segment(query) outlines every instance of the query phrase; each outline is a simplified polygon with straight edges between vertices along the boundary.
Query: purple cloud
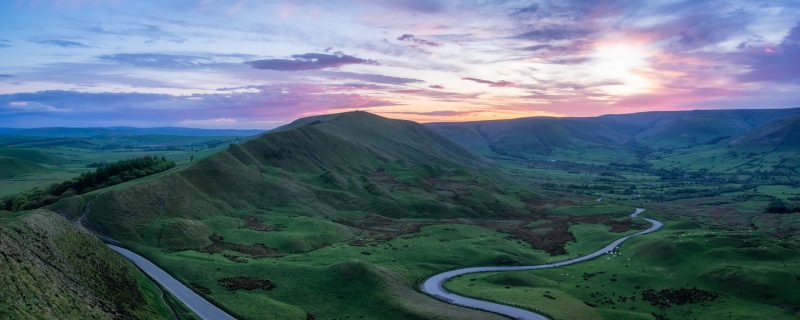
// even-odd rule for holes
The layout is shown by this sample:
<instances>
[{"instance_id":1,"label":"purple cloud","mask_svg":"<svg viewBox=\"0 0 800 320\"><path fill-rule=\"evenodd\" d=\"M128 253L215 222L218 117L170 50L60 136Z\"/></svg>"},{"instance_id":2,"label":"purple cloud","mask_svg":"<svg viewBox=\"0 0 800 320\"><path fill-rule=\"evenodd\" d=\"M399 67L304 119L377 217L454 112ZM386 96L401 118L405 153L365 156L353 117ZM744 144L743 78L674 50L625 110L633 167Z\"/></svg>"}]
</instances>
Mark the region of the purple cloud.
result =
<instances>
[{"instance_id":1,"label":"purple cloud","mask_svg":"<svg viewBox=\"0 0 800 320\"><path fill-rule=\"evenodd\" d=\"M34 41L37 43L46 45L57 46L63 48L88 48L89 46L80 42L73 41L60 39L49 39L45 40Z\"/></svg>"},{"instance_id":2,"label":"purple cloud","mask_svg":"<svg viewBox=\"0 0 800 320\"><path fill-rule=\"evenodd\" d=\"M748 58L751 70L739 77L742 81L756 82L760 81L769 82L780 82L785 81L796 82L800 82L800 22L792 28L779 45L763 47L750 52Z\"/></svg>"},{"instance_id":3,"label":"purple cloud","mask_svg":"<svg viewBox=\"0 0 800 320\"><path fill-rule=\"evenodd\" d=\"M697 13L692 13L675 20L654 27L646 31L657 39L663 39L670 47L672 51L681 50L686 51L698 49L724 41L734 36L747 32L747 27L752 17L742 11L729 14L721 14L714 11L719 9L712 8L703 8Z\"/></svg>"},{"instance_id":4,"label":"purple cloud","mask_svg":"<svg viewBox=\"0 0 800 320\"><path fill-rule=\"evenodd\" d=\"M378 65L377 61L360 58L339 52L332 54L309 53L292 55L290 59L267 59L250 61L244 62L256 69L274 70L281 71L297 71L310 70L335 69L345 65L354 64L359 64Z\"/></svg>"},{"instance_id":5,"label":"purple cloud","mask_svg":"<svg viewBox=\"0 0 800 320\"><path fill-rule=\"evenodd\" d=\"M538 4L533 4L528 6L519 8L516 9L511 12L510 16L515 17L523 17L537 12L540 8Z\"/></svg>"},{"instance_id":6,"label":"purple cloud","mask_svg":"<svg viewBox=\"0 0 800 320\"><path fill-rule=\"evenodd\" d=\"M442 1L436 0L385 0L380 2L382 2L388 5L401 9L414 12L425 13L438 13L443 11L445 7Z\"/></svg>"},{"instance_id":7,"label":"purple cloud","mask_svg":"<svg viewBox=\"0 0 800 320\"><path fill-rule=\"evenodd\" d=\"M543 28L539 28L514 36L514 38L519 39L532 40L541 42L545 42L583 38L592 34L592 30L569 27L545 27Z\"/></svg>"},{"instance_id":8,"label":"purple cloud","mask_svg":"<svg viewBox=\"0 0 800 320\"><path fill-rule=\"evenodd\" d=\"M389 114L401 114L412 115L433 116L461 116L470 115L476 112L472 111L466 111L444 110L438 110L436 111L416 112L410 111L388 112L382 112Z\"/></svg>"},{"instance_id":9,"label":"purple cloud","mask_svg":"<svg viewBox=\"0 0 800 320\"><path fill-rule=\"evenodd\" d=\"M461 79L471 81L478 83L486 84L492 87L513 87L517 85L513 83L508 81L502 80L498 81L494 81L482 79L470 77L464 77Z\"/></svg>"},{"instance_id":10,"label":"purple cloud","mask_svg":"<svg viewBox=\"0 0 800 320\"><path fill-rule=\"evenodd\" d=\"M303 115L328 112L332 110L367 108L394 105L392 102L364 95L332 91L325 85L286 84L286 85L262 85L257 92L208 94L196 94L188 96L177 96L165 94L125 93L91 93L72 91L47 91L24 93L0 94L0 115L6 126L57 125L80 126L115 125L150 126L167 126L192 123L196 120L233 119L232 122L218 124L233 127L256 123L285 122Z\"/></svg>"},{"instance_id":11,"label":"purple cloud","mask_svg":"<svg viewBox=\"0 0 800 320\"><path fill-rule=\"evenodd\" d=\"M212 59L197 56L181 55L159 54L146 53L140 54L134 54L122 53L118 54L104 55L99 57L101 60L128 64L139 67L162 68L187 68L207 65L215 63Z\"/></svg>"},{"instance_id":12,"label":"purple cloud","mask_svg":"<svg viewBox=\"0 0 800 320\"><path fill-rule=\"evenodd\" d=\"M402 85L414 83L420 83L425 82L418 79L398 77L375 74L371 74L336 71L325 71L321 74L329 76L332 78L342 78L374 83L385 84Z\"/></svg>"},{"instance_id":13,"label":"purple cloud","mask_svg":"<svg viewBox=\"0 0 800 320\"><path fill-rule=\"evenodd\" d=\"M403 35L397 38L397 40L402 41L411 42L413 46L419 45L435 47L439 47L443 44L436 42L416 37L415 35L411 34L403 34Z\"/></svg>"}]
</instances>

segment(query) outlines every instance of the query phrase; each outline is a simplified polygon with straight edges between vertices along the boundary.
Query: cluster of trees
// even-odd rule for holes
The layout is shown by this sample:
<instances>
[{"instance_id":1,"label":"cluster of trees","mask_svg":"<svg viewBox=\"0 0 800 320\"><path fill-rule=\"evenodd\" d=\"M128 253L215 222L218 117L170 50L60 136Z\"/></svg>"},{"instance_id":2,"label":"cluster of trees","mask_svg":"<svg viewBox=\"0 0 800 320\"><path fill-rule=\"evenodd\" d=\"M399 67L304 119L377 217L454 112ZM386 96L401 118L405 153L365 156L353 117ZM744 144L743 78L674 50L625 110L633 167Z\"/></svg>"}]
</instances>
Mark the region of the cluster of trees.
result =
<instances>
[{"instance_id":1,"label":"cluster of trees","mask_svg":"<svg viewBox=\"0 0 800 320\"><path fill-rule=\"evenodd\" d=\"M767 206L765 210L766 213L776 213L780 214L800 212L800 206L788 203L780 199L776 199Z\"/></svg>"},{"instance_id":2,"label":"cluster of trees","mask_svg":"<svg viewBox=\"0 0 800 320\"><path fill-rule=\"evenodd\" d=\"M0 204L0 209L13 211L34 209L54 203L60 199L85 193L167 170L175 166L174 162L163 157L146 156L132 159L118 161L113 163L98 165L94 171L86 172L75 178L51 185L47 187L34 189L3 200Z\"/></svg>"}]
</instances>

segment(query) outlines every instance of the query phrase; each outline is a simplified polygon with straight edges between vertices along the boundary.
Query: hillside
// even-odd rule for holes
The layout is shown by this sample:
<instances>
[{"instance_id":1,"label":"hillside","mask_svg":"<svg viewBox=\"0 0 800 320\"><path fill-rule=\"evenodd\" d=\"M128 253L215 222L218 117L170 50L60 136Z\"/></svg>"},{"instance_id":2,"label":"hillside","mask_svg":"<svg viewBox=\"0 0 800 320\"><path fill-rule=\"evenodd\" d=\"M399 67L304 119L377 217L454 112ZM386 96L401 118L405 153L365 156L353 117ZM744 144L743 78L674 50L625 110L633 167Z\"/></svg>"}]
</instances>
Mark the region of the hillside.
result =
<instances>
[{"instance_id":1,"label":"hillside","mask_svg":"<svg viewBox=\"0 0 800 320\"><path fill-rule=\"evenodd\" d=\"M360 111L302 121L263 135L176 170L64 200L52 205L71 217L88 210L84 225L122 242L157 263L242 318L274 317L304 319L307 313L326 319L343 315L389 319L422 319L437 318L488 319L490 315L444 304L414 291L415 281L434 270L445 270L461 263L484 264L499 261L506 263L531 259L529 247L503 233L493 230L527 224L546 199L492 168L492 164L418 124L409 121L391 120ZM278 288L242 295L235 285L220 285L238 277L257 283L273 282ZM451 241L462 244L445 256L439 251ZM438 223L435 240L420 231ZM402 253L388 246L405 246ZM370 254L379 245L387 250ZM506 222L495 222L491 219L510 219ZM608 222L608 217L591 221Z\"/></svg>"},{"instance_id":2,"label":"hillside","mask_svg":"<svg viewBox=\"0 0 800 320\"><path fill-rule=\"evenodd\" d=\"M790 149L795 150L800 147L800 116L796 116L778 120L764 125L748 133L737 138L730 144L734 146L759 147L769 147L781 149Z\"/></svg>"},{"instance_id":3,"label":"hillside","mask_svg":"<svg viewBox=\"0 0 800 320\"><path fill-rule=\"evenodd\" d=\"M15 176L37 172L45 170L45 167L33 162L27 160L9 157L0 157L0 179L10 178Z\"/></svg>"},{"instance_id":4,"label":"hillside","mask_svg":"<svg viewBox=\"0 0 800 320\"><path fill-rule=\"evenodd\" d=\"M363 112L338 114L325 121L313 120L301 125L292 125L261 136L202 160L183 170L125 188L112 190L99 197L89 215L90 221L99 230L120 240L142 241L146 231L158 216L162 222L170 218L201 219L220 214L232 214L254 210L290 210L332 217L343 211L372 213L392 217L490 217L518 215L526 212L527 204L515 200L506 201L510 194L519 193L518 199L535 199L537 195L516 188L490 168L490 164L448 140L413 122L387 119ZM204 244L208 239L197 239L198 244Z\"/></svg>"},{"instance_id":5,"label":"hillside","mask_svg":"<svg viewBox=\"0 0 800 320\"><path fill-rule=\"evenodd\" d=\"M757 134L757 129L780 120L800 116L800 109L761 110L706 110L663 112L650 112L582 118L553 118L541 117L459 123L435 123L427 124L431 129L471 150L493 157L501 156L522 159L554 159L601 164L635 162L642 161L641 156L655 150L666 151L677 148L686 148L716 144L722 141L736 140L750 133ZM787 137L792 142L791 128L787 127L782 131L776 129L777 125L770 126L774 132L762 132L760 136Z\"/></svg>"},{"instance_id":6,"label":"hillside","mask_svg":"<svg viewBox=\"0 0 800 320\"><path fill-rule=\"evenodd\" d=\"M3 293L0 297L0 316L9 319L90 319L163 319L169 317L171 313L161 299L159 289L134 267L95 238L79 231L63 218L44 209L10 216L6 215L0 216L0 257L0 289Z\"/></svg>"}]
</instances>

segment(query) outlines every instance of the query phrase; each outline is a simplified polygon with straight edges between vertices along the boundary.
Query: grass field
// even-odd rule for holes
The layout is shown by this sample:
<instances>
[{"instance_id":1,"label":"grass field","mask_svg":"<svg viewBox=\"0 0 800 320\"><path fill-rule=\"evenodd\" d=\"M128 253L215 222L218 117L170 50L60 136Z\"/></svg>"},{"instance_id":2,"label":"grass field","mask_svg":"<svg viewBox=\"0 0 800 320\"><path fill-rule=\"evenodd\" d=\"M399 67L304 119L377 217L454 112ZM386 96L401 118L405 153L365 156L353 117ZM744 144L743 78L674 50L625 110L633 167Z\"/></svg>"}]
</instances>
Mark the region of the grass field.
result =
<instances>
[{"instance_id":1,"label":"grass field","mask_svg":"<svg viewBox=\"0 0 800 320\"><path fill-rule=\"evenodd\" d=\"M436 224L424 226L417 232L400 236L390 240L359 245L351 231L344 227L313 217L274 214L256 215L263 224L281 226L282 231L257 231L243 227L242 219L214 218L202 223L214 229L227 242L249 245L261 243L278 250L277 256L259 258L234 250L227 249L214 254L195 250L168 252L153 247L137 246L133 247L189 284L208 289L208 296L243 318L275 319L304 318L307 312L323 319L396 319L446 317L481 319L490 315L450 306L426 297L415 291L416 283L431 274L458 267L474 265L519 264L541 263L565 257L552 257L502 233L479 226L459 224ZM568 245L569 256L581 253L589 248L619 236L609 232L607 227L596 225L577 225L572 228L579 241ZM222 286L218 280L237 276L271 280L276 287L270 290L230 290Z\"/></svg>"},{"instance_id":2,"label":"grass field","mask_svg":"<svg viewBox=\"0 0 800 320\"><path fill-rule=\"evenodd\" d=\"M87 211L86 226L121 241L231 313L245 319L503 319L498 316L446 304L417 292L418 283L430 275L450 269L471 266L537 264L562 260L592 252L615 239L647 226L626 219L635 207L648 208L645 214L668 222L665 230L626 242L618 252L582 264L549 270L467 275L446 284L457 292L541 311L557 319L705 319L798 318L800 273L800 213L765 214L765 207L777 200L797 204L800 188L794 176L796 154L733 150L712 145L657 144L653 149L602 149L595 142L523 159L506 154L483 159L413 123L384 119L356 112L332 120L312 117L256 139L224 149L182 150L91 150L68 147L0 148L0 159L19 159L23 162L1 162L9 176L0 180L0 196L67 179L88 170L87 164L125 159L144 154L164 156L180 164L171 170L60 201L48 208L72 219ZM154 301L155 287L137 277L144 301ZM162 314L165 309L153 306L152 314ZM165 299L180 310L170 296Z\"/></svg>"},{"instance_id":3,"label":"grass field","mask_svg":"<svg viewBox=\"0 0 800 320\"><path fill-rule=\"evenodd\" d=\"M773 239L757 232L729 232L687 228L685 223L668 223L665 229L654 234L632 239L615 252L591 261L561 268L546 270L464 275L445 284L448 289L470 296L508 303L544 313L556 319L652 319L654 315L667 319L796 319L800 310L800 292L796 288L800 281L800 256L797 243ZM655 305L644 298L644 292L651 289L657 292L667 289L690 289L694 288L714 293L718 296L707 302L701 294L687 290L681 295L673 292L669 305Z\"/></svg>"},{"instance_id":4,"label":"grass field","mask_svg":"<svg viewBox=\"0 0 800 320\"><path fill-rule=\"evenodd\" d=\"M171 150L167 151L117 150L88 150L71 148L8 148L0 147L0 198L29 190L36 187L41 187L60 182L79 175L84 172L92 170L88 165L92 163L105 162L111 162L139 157L147 155L162 156L181 165L188 165L192 159L196 161L223 149L224 147L194 151ZM12 165L11 160L16 163L24 163L25 168L20 168L20 165Z\"/></svg>"}]
</instances>

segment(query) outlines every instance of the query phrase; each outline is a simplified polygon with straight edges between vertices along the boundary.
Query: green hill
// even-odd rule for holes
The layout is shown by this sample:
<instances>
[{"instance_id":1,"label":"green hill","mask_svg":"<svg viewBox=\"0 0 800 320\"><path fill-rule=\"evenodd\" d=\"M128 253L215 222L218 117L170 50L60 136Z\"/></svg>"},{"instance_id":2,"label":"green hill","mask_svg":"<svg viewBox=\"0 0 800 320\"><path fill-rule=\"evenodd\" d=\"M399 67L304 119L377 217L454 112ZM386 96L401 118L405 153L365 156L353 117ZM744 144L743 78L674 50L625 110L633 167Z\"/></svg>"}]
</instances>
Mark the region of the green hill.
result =
<instances>
[{"instance_id":1,"label":"green hill","mask_svg":"<svg viewBox=\"0 0 800 320\"><path fill-rule=\"evenodd\" d=\"M778 120L762 126L751 132L738 138L731 142L733 146L756 147L771 147L781 149L790 149L795 150L800 147L800 116L797 116Z\"/></svg>"},{"instance_id":2,"label":"green hill","mask_svg":"<svg viewBox=\"0 0 800 320\"><path fill-rule=\"evenodd\" d=\"M351 112L327 117L306 119L238 145L202 160L185 169L122 188L115 188L98 197L89 215L94 227L119 240L140 241L148 237L147 231L156 220L160 223L173 218L200 219L221 215L233 215L254 210L284 210L336 218L339 212L364 212L403 218L494 217L524 214L528 204L510 198L510 194L518 194L514 199L536 199L538 195L525 191L495 172L489 163L456 144L413 122L387 119L363 112Z\"/></svg>"},{"instance_id":3,"label":"green hill","mask_svg":"<svg viewBox=\"0 0 800 320\"><path fill-rule=\"evenodd\" d=\"M59 163L64 161L63 159L55 155L35 149L25 149L4 147L0 147L0 157L16 158L39 164L52 164Z\"/></svg>"},{"instance_id":4,"label":"green hill","mask_svg":"<svg viewBox=\"0 0 800 320\"><path fill-rule=\"evenodd\" d=\"M10 216L0 214L0 289L3 293L0 297L0 315L6 319L162 319L170 317L171 313L161 300L159 289L132 265L110 250L100 240L79 231L63 218L47 210L39 210Z\"/></svg>"},{"instance_id":5,"label":"green hill","mask_svg":"<svg viewBox=\"0 0 800 320\"><path fill-rule=\"evenodd\" d=\"M513 219L529 219L534 207L545 199L496 171L491 163L414 122L387 119L359 111L318 118L305 119L237 145L185 167L56 202L52 207L73 217L87 210L85 225L115 239L157 263L242 318L304 319L313 315L320 318L443 319L495 319L489 314L447 305L413 290L417 281L432 271L449 269L458 265L531 260L530 248L506 234L477 224L484 220L507 219L513 225L521 223ZM272 281L277 288L244 293L228 283L232 279L257 282ZM421 232L426 227L434 228L435 238ZM458 224L461 219L477 221L471 226Z\"/></svg>"},{"instance_id":6,"label":"green hill","mask_svg":"<svg viewBox=\"0 0 800 320\"><path fill-rule=\"evenodd\" d=\"M604 164L612 163L639 162L642 155L646 156L653 150L667 150L719 144L719 142L740 141L744 144L745 138L739 139L749 134L759 135L764 138L786 140L788 144L797 141L790 126L781 127L781 119L800 116L800 109L777 109L755 110L705 110L666 112L651 112L582 118L552 118L542 117L458 123L432 123L427 125L431 129L471 150L493 157L509 157L523 159L553 159Z\"/></svg>"},{"instance_id":7,"label":"green hill","mask_svg":"<svg viewBox=\"0 0 800 320\"><path fill-rule=\"evenodd\" d=\"M36 163L27 160L9 157L0 157L0 179L3 179L30 173L39 172L47 169Z\"/></svg>"}]
</instances>

